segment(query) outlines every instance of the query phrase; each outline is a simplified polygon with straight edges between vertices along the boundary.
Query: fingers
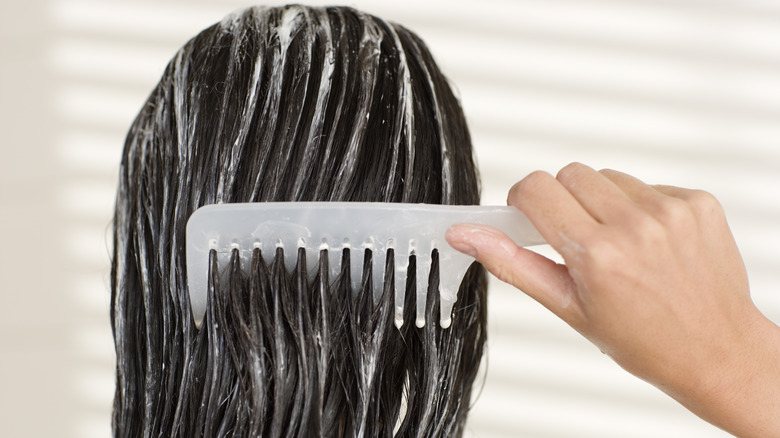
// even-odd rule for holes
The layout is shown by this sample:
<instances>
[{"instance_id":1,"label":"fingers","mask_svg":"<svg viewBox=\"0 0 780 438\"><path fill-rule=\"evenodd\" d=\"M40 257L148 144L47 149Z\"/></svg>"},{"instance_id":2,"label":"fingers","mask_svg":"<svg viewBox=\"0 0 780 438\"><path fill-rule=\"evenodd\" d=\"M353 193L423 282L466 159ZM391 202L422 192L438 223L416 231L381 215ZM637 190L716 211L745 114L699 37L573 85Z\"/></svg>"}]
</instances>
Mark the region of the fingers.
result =
<instances>
[{"instance_id":1,"label":"fingers","mask_svg":"<svg viewBox=\"0 0 780 438\"><path fill-rule=\"evenodd\" d=\"M686 200L692 197L696 193L701 191L696 190L667 185L652 185L654 186L649 186L657 192L668 196L675 197L681 199Z\"/></svg>"},{"instance_id":2,"label":"fingers","mask_svg":"<svg viewBox=\"0 0 780 438\"><path fill-rule=\"evenodd\" d=\"M508 195L507 204L514 206L523 211L542 236L558 251L573 242L578 242L593 234L599 225L598 221L587 211L583 207L569 190L561 182L544 172L538 171L531 174L513 186Z\"/></svg>"},{"instance_id":3,"label":"fingers","mask_svg":"<svg viewBox=\"0 0 780 438\"><path fill-rule=\"evenodd\" d=\"M635 208L627 194L611 180L588 166L578 163L571 163L560 170L556 178L572 195L587 212L597 221L602 224L608 224L618 221L634 213Z\"/></svg>"},{"instance_id":4,"label":"fingers","mask_svg":"<svg viewBox=\"0 0 780 438\"><path fill-rule=\"evenodd\" d=\"M625 173L610 169L603 169L598 172L618 187L629 198L637 204L642 205L652 205L662 201L664 195L653 187L632 176Z\"/></svg>"},{"instance_id":5,"label":"fingers","mask_svg":"<svg viewBox=\"0 0 780 438\"><path fill-rule=\"evenodd\" d=\"M473 256L490 272L499 279L512 285L521 290L560 317L574 325L579 319L580 309L576 295L576 289L566 267L558 264L532 251L519 247L501 231L488 226L472 224L458 224L449 228L446 234L447 240L453 248Z\"/></svg>"},{"instance_id":6,"label":"fingers","mask_svg":"<svg viewBox=\"0 0 780 438\"><path fill-rule=\"evenodd\" d=\"M683 200L697 213L701 216L705 216L717 213L718 217L722 215L722 207L717 199L711 194L703 190L689 189L665 185L657 185L652 186L654 190L665 195Z\"/></svg>"},{"instance_id":7,"label":"fingers","mask_svg":"<svg viewBox=\"0 0 780 438\"><path fill-rule=\"evenodd\" d=\"M588 307L593 301L591 286L605 283L601 270L609 274L616 261L604 255L643 254L648 242L681 242L696 234L703 218L722 216L707 213L720 208L712 196L704 192L668 186L650 186L629 175L611 170L596 171L581 164L573 163L560 171L556 177L544 172L534 172L513 186L508 195L507 203L521 210L553 248L563 256L566 265L560 265L536 253L519 247L503 233L492 228L478 225L462 224L451 227L446 238L454 248L472 255L498 278L520 289L576 328L585 321ZM684 248L668 258L674 258L685 252ZM652 266L664 263L653 260ZM716 230L728 228L721 226Z\"/></svg>"},{"instance_id":8,"label":"fingers","mask_svg":"<svg viewBox=\"0 0 780 438\"><path fill-rule=\"evenodd\" d=\"M637 207L663 223L667 223L680 220L680 216L691 212L691 205L689 201L693 199L698 191L669 186L651 186L630 175L613 170L605 169L599 172L623 191L633 202Z\"/></svg>"},{"instance_id":9,"label":"fingers","mask_svg":"<svg viewBox=\"0 0 780 438\"><path fill-rule=\"evenodd\" d=\"M667 223L680 222L687 218L695 223L697 227L703 234L707 247L714 247L725 248L734 253L739 253L728 224L723 208L717 199L709 193L704 191L663 185L651 186L663 196L675 202L670 202L662 209L660 215Z\"/></svg>"},{"instance_id":10,"label":"fingers","mask_svg":"<svg viewBox=\"0 0 780 438\"><path fill-rule=\"evenodd\" d=\"M603 169L598 172L611 181L639 206L653 214L665 210L668 206L670 197L685 201L691 208L706 214L722 208L714 196L702 190L690 189L667 185L649 185L630 175L612 169Z\"/></svg>"}]
</instances>

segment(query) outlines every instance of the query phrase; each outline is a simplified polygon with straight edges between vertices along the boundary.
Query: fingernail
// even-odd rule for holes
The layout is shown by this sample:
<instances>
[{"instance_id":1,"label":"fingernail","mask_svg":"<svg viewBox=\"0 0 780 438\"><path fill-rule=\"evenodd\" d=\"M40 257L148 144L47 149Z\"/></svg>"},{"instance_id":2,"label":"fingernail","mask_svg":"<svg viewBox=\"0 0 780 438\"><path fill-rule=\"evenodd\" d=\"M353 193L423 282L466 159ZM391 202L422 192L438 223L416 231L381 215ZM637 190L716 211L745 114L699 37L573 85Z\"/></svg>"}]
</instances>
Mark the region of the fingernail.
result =
<instances>
[{"instance_id":1,"label":"fingernail","mask_svg":"<svg viewBox=\"0 0 780 438\"><path fill-rule=\"evenodd\" d=\"M476 250L473 246L468 243L461 241L453 241L455 242L450 242L451 246L455 249L461 252L474 258L477 258L478 254Z\"/></svg>"},{"instance_id":2,"label":"fingernail","mask_svg":"<svg viewBox=\"0 0 780 438\"><path fill-rule=\"evenodd\" d=\"M468 232L471 228L465 225L454 225L447 230L445 236L449 244L455 249L463 253L472 257L477 258L478 254L476 248L466 239L464 239Z\"/></svg>"}]
</instances>

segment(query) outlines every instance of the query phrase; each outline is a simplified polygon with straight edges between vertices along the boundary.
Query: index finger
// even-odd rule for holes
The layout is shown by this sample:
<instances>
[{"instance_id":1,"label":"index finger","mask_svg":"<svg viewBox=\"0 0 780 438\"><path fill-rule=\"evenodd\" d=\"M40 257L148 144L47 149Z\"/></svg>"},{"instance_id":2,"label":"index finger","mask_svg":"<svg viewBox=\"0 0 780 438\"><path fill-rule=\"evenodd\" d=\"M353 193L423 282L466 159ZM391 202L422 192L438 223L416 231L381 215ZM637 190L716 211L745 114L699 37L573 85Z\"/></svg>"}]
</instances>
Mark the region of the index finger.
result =
<instances>
[{"instance_id":1,"label":"index finger","mask_svg":"<svg viewBox=\"0 0 780 438\"><path fill-rule=\"evenodd\" d=\"M565 257L565 250L574 243L576 244L594 233L600 227L599 223L558 180L548 173L541 171L537 171L530 174L511 188L508 195L507 204L514 206L523 212L549 244Z\"/></svg>"}]
</instances>

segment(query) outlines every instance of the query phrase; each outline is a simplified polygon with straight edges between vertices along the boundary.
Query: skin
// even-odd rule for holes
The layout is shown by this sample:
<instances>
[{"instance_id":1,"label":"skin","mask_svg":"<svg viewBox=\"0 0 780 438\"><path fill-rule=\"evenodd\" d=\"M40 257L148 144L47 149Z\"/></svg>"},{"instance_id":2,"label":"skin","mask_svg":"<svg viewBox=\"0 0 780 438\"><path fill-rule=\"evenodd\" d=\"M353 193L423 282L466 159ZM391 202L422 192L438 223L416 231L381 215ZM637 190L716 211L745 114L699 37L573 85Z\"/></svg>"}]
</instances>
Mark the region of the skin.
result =
<instances>
[{"instance_id":1,"label":"skin","mask_svg":"<svg viewBox=\"0 0 780 438\"><path fill-rule=\"evenodd\" d=\"M780 329L759 312L751 299L745 267L719 202L706 192L669 186L650 186L631 176L612 170L597 171L575 162L562 169L556 177L544 172L534 172L513 186L506 202L524 212L546 240L565 260L561 265L515 244L501 232L481 225L461 224L449 228L446 239L454 248L473 256L500 280L510 283L556 314L629 372L653 384L705 420L739 437L780 437Z\"/></svg>"}]
</instances>

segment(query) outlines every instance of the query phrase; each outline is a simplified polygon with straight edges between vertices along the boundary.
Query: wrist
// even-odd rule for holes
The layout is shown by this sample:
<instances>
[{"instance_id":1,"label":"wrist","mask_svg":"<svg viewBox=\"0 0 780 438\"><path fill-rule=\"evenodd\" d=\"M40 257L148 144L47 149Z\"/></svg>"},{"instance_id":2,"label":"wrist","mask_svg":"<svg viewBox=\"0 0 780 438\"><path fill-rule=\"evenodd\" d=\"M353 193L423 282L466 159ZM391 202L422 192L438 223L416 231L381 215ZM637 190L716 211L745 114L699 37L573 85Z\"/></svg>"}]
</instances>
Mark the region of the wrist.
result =
<instances>
[{"instance_id":1,"label":"wrist","mask_svg":"<svg viewBox=\"0 0 780 438\"><path fill-rule=\"evenodd\" d=\"M704 356L702 362L697 364L698 369L688 373L689 380L676 383L671 389L670 394L693 412L708 421L739 437L757 437L780 436L780 331L778 327L755 309L739 324L731 327L730 333L724 335L709 347L710 354Z\"/></svg>"}]
</instances>

